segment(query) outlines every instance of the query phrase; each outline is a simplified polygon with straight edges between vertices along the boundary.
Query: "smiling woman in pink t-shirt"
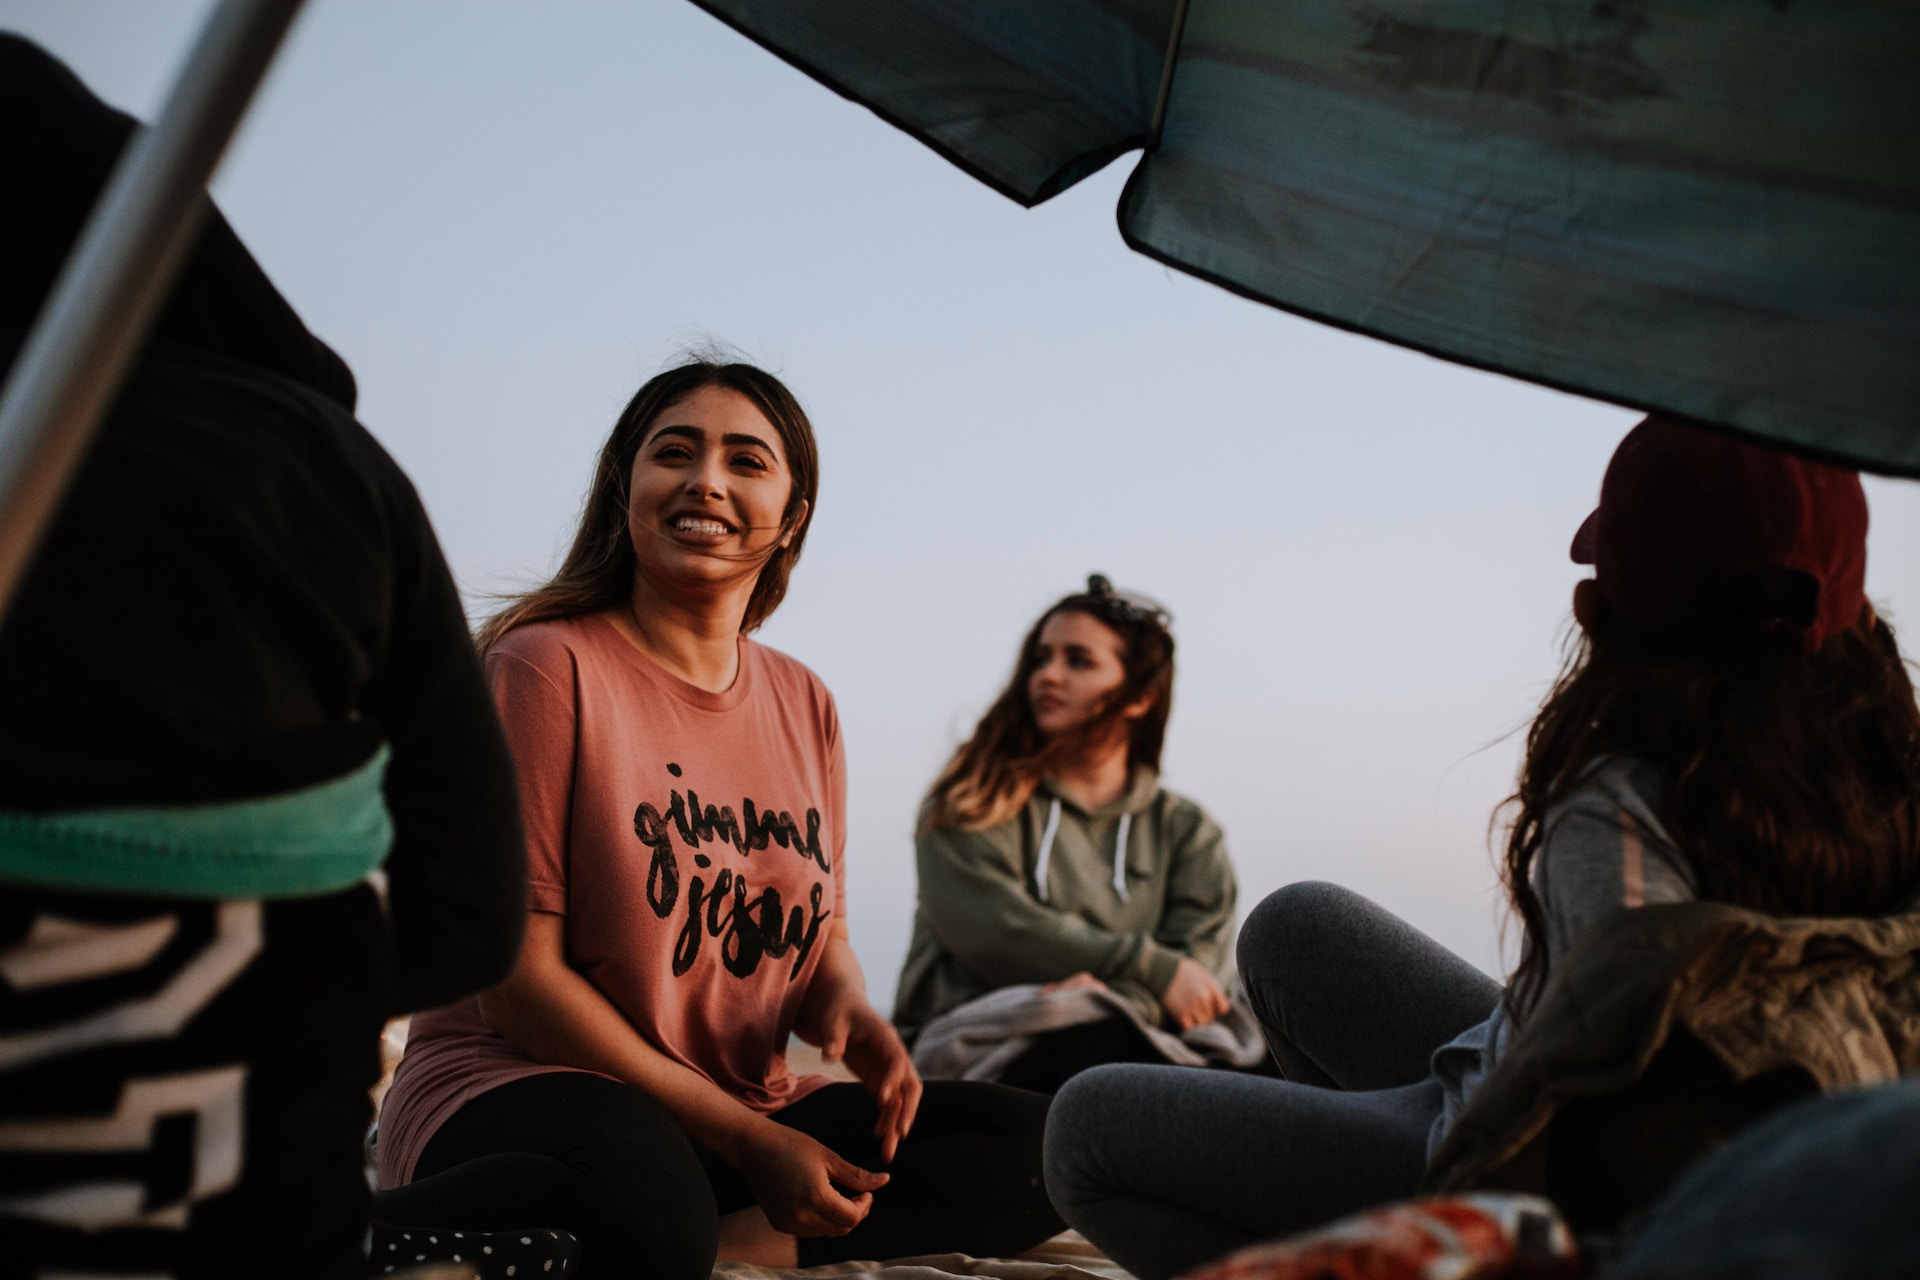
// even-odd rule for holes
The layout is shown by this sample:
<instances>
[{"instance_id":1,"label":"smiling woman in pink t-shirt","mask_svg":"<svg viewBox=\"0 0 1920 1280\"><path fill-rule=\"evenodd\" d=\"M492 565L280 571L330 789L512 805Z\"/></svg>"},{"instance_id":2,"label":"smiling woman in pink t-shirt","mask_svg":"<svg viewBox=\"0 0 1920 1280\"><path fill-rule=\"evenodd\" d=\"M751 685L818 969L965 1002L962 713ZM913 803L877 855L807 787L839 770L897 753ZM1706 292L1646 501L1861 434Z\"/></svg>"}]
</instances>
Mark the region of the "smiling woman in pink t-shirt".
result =
<instances>
[{"instance_id":1,"label":"smiling woman in pink t-shirt","mask_svg":"<svg viewBox=\"0 0 1920 1280\"><path fill-rule=\"evenodd\" d=\"M1039 1181L1046 1098L996 1085L920 1081L892 1025L871 1006L845 924L845 760L832 696L808 668L747 638L783 599L817 496L816 446L805 413L779 380L746 364L695 361L654 377L631 400L602 452L575 545L552 582L515 602L481 630L488 675L516 759L529 842L530 894L527 936L513 975L488 994L419 1017L382 1112L374 1267L475 1250L471 1234L555 1228L578 1238L578 1252L559 1254L560 1271L703 1280L717 1256L778 1266L956 1251L990 1255L1021 1251L1061 1229ZM783 1049L795 1033L853 1071L858 1085L789 1073ZM505 1276L504 1252L477 1258Z\"/></svg>"}]
</instances>

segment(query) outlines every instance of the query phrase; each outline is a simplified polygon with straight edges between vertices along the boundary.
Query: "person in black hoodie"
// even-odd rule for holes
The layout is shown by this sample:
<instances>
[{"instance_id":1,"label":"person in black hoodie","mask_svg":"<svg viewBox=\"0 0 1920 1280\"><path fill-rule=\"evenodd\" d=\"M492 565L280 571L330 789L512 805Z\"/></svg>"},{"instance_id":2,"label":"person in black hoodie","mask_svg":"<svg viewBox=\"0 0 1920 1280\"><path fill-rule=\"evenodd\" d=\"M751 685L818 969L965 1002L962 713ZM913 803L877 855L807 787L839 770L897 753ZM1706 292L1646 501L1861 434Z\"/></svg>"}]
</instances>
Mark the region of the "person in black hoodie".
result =
<instances>
[{"instance_id":1,"label":"person in black hoodie","mask_svg":"<svg viewBox=\"0 0 1920 1280\"><path fill-rule=\"evenodd\" d=\"M353 416L355 384L346 364L307 331L216 210L204 229L0 630L0 1272L345 1277L363 1267L368 1214L361 1150L384 1018L453 1000L498 980L515 957L523 917L524 851L513 771L448 569L411 484ZM0 358L8 369L134 126L34 44L0 34L0 163L10 194L0 205Z\"/></svg>"}]
</instances>

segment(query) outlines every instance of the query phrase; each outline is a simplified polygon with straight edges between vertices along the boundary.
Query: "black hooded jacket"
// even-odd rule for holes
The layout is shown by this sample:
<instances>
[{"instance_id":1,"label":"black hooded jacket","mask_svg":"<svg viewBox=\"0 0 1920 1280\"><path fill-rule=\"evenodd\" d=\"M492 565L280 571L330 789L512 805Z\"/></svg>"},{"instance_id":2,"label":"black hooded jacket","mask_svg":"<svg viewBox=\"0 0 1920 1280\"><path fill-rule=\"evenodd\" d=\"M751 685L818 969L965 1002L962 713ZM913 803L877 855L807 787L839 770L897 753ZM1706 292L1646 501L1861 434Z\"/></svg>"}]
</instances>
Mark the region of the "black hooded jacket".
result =
<instances>
[{"instance_id":1,"label":"black hooded jacket","mask_svg":"<svg viewBox=\"0 0 1920 1280\"><path fill-rule=\"evenodd\" d=\"M415 492L394 462L352 416L356 388L346 364L307 330L216 210L212 214L0 631L0 811L25 812L218 802L277 794L333 779L366 763L384 741L392 750L385 791L396 834L388 865L398 1004L408 1009L445 1002L494 981L511 965L524 915L524 853L513 768L477 663L456 588ZM0 161L10 192L0 203L0 357L8 368L135 123L95 98L66 68L26 40L0 34Z\"/></svg>"}]
</instances>

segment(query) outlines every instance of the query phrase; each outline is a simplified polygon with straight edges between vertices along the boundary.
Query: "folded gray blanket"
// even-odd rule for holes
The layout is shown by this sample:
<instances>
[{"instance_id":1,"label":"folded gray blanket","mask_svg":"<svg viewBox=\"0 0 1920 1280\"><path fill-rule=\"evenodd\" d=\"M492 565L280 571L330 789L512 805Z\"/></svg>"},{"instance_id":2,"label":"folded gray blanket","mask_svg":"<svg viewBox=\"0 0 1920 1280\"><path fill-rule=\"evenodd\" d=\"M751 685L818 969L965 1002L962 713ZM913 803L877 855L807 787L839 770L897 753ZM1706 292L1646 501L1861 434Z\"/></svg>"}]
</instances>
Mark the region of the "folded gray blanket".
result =
<instances>
[{"instance_id":1,"label":"folded gray blanket","mask_svg":"<svg viewBox=\"0 0 1920 1280\"><path fill-rule=\"evenodd\" d=\"M1256 1019L1237 992L1228 1015L1177 1035L1143 1023L1129 1002L1104 989L1078 988L1046 992L1040 985L1024 984L1002 988L957 1007L925 1024L916 1042L912 1059L922 1078L993 1081L1043 1033L1114 1017L1130 1021L1171 1065L1249 1068L1259 1065L1267 1051Z\"/></svg>"}]
</instances>

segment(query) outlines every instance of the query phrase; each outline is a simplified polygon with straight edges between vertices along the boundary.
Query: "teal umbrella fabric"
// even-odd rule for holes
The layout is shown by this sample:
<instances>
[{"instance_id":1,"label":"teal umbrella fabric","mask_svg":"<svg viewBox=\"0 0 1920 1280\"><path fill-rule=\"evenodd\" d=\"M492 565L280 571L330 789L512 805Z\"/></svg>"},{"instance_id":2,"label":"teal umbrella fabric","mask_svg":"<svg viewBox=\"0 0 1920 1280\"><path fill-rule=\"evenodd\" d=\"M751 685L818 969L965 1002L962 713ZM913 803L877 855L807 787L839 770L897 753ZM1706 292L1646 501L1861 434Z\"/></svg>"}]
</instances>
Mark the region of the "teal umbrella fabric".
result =
<instances>
[{"instance_id":1,"label":"teal umbrella fabric","mask_svg":"<svg viewBox=\"0 0 1920 1280\"><path fill-rule=\"evenodd\" d=\"M1120 201L1119 225L1128 244L1154 259L1284 309L1453 360L1634 407L1664 410L1879 472L1920 476L1920 7L1907 0L1142 0L694 0L697 4L1024 205L1043 201L1130 150L1145 149Z\"/></svg>"}]
</instances>

